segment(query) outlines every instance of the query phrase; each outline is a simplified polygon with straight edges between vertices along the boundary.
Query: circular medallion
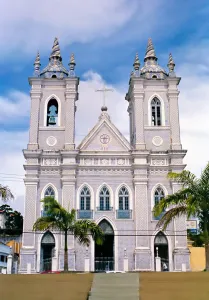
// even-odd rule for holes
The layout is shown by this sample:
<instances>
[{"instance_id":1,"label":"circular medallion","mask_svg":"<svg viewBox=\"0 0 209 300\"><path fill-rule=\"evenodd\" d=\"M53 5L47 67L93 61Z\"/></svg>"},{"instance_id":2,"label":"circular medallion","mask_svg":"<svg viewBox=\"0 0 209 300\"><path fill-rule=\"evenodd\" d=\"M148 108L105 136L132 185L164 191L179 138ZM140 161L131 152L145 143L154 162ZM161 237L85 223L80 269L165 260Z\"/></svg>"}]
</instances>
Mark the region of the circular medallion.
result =
<instances>
[{"instance_id":1,"label":"circular medallion","mask_svg":"<svg viewBox=\"0 0 209 300\"><path fill-rule=\"evenodd\" d=\"M123 165L125 163L124 159L118 159L117 161L118 165Z\"/></svg>"},{"instance_id":2,"label":"circular medallion","mask_svg":"<svg viewBox=\"0 0 209 300\"><path fill-rule=\"evenodd\" d=\"M158 147L159 146L163 144L163 139L159 136L155 136L154 138L153 136L152 142L154 145Z\"/></svg>"},{"instance_id":3,"label":"circular medallion","mask_svg":"<svg viewBox=\"0 0 209 300\"><path fill-rule=\"evenodd\" d=\"M110 140L110 137L106 134L102 134L100 137L100 142L103 144L108 144Z\"/></svg>"},{"instance_id":4,"label":"circular medallion","mask_svg":"<svg viewBox=\"0 0 209 300\"><path fill-rule=\"evenodd\" d=\"M57 139L53 136L51 136L47 138L46 142L49 146L53 146L56 145L57 141Z\"/></svg>"}]
</instances>

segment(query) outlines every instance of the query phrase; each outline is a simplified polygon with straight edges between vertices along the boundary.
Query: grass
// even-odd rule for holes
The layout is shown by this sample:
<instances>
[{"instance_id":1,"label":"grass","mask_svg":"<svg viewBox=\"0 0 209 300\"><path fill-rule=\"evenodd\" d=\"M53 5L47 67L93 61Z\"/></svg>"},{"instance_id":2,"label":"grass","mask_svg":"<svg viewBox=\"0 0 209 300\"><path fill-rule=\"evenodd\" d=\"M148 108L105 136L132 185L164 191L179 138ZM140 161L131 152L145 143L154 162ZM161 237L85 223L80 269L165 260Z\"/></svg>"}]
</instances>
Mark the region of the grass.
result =
<instances>
[{"instance_id":1,"label":"grass","mask_svg":"<svg viewBox=\"0 0 209 300\"><path fill-rule=\"evenodd\" d=\"M176 300L209 300L209 273L203 272L195 272L193 273L140 273L140 300Z\"/></svg>"},{"instance_id":2,"label":"grass","mask_svg":"<svg viewBox=\"0 0 209 300\"><path fill-rule=\"evenodd\" d=\"M56 300L60 299L75 300L86 300L87 296L92 284L93 278L93 274L46 274L42 275L0 275L0 300L28 300L26 299L34 300Z\"/></svg>"}]
</instances>

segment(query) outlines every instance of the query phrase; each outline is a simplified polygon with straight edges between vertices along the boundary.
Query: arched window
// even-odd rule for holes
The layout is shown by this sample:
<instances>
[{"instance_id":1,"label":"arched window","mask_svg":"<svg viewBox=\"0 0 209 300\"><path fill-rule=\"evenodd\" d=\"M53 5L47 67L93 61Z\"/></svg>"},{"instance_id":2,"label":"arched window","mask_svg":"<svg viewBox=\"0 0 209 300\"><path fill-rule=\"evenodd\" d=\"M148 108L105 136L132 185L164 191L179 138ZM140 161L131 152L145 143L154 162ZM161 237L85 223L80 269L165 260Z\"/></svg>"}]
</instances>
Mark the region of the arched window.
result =
<instances>
[{"instance_id":1,"label":"arched window","mask_svg":"<svg viewBox=\"0 0 209 300\"><path fill-rule=\"evenodd\" d=\"M52 197L55 197L55 191L54 190L50 185L46 190L44 194L44 197L50 197L48 196Z\"/></svg>"},{"instance_id":2,"label":"arched window","mask_svg":"<svg viewBox=\"0 0 209 300\"><path fill-rule=\"evenodd\" d=\"M124 185L119 191L119 210L129 210L129 193L126 187Z\"/></svg>"},{"instance_id":3,"label":"arched window","mask_svg":"<svg viewBox=\"0 0 209 300\"><path fill-rule=\"evenodd\" d=\"M154 199L155 205L159 203L161 199L163 199L165 196L163 189L160 187L159 187L155 190Z\"/></svg>"},{"instance_id":4,"label":"arched window","mask_svg":"<svg viewBox=\"0 0 209 300\"><path fill-rule=\"evenodd\" d=\"M100 201L100 205L99 209L102 210L110 210L110 193L107 187L105 186L101 189L99 197Z\"/></svg>"},{"instance_id":5,"label":"arched window","mask_svg":"<svg viewBox=\"0 0 209 300\"><path fill-rule=\"evenodd\" d=\"M58 124L58 104L57 100L53 98L54 99L52 99L48 102L47 109L47 123L46 125L51 127L52 126L57 126Z\"/></svg>"},{"instance_id":6,"label":"arched window","mask_svg":"<svg viewBox=\"0 0 209 300\"><path fill-rule=\"evenodd\" d=\"M151 102L152 116L152 126L160 126L161 124L161 103L159 99L155 97L156 98L153 98Z\"/></svg>"},{"instance_id":7,"label":"arched window","mask_svg":"<svg viewBox=\"0 0 209 300\"><path fill-rule=\"evenodd\" d=\"M155 190L154 197L154 205L158 204L161 200L161 199L165 198L165 195L163 189L160 187L159 187ZM163 211L161 215L160 213L160 215L156 217L154 216L155 221L156 220L160 220L164 213Z\"/></svg>"},{"instance_id":8,"label":"arched window","mask_svg":"<svg viewBox=\"0 0 209 300\"><path fill-rule=\"evenodd\" d=\"M80 194L80 210L90 210L90 207L91 197L89 189L85 186L82 190Z\"/></svg>"},{"instance_id":9,"label":"arched window","mask_svg":"<svg viewBox=\"0 0 209 300\"><path fill-rule=\"evenodd\" d=\"M54 197L55 199L55 192L54 190L50 185L46 190L44 194L44 197ZM47 205L44 205L42 211L41 210L41 214L43 217L48 215L47 214L48 209Z\"/></svg>"}]
</instances>

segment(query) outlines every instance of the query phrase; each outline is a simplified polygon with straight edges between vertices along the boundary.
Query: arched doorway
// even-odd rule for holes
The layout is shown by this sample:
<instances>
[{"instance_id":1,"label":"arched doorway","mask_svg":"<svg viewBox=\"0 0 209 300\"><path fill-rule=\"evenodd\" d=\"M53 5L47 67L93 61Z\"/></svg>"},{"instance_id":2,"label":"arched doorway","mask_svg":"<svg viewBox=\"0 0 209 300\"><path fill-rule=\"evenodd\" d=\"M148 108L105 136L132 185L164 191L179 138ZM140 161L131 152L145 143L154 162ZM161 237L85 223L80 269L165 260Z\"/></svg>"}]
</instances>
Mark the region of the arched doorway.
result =
<instances>
[{"instance_id":1,"label":"arched doorway","mask_svg":"<svg viewBox=\"0 0 209 300\"><path fill-rule=\"evenodd\" d=\"M154 258L156 257L160 257L161 259L161 270L164 271L169 271L169 255L168 246L168 242L167 238L164 233L160 232L156 235L154 242ZM156 265L155 268L156 270Z\"/></svg>"},{"instance_id":2,"label":"arched doorway","mask_svg":"<svg viewBox=\"0 0 209 300\"><path fill-rule=\"evenodd\" d=\"M100 227L104 233L105 237L104 240L103 245L97 245L95 242L95 271L97 272L101 272L110 271L114 270L114 231L111 225L108 221L104 220L102 220L99 224Z\"/></svg>"},{"instance_id":3,"label":"arched doorway","mask_svg":"<svg viewBox=\"0 0 209 300\"><path fill-rule=\"evenodd\" d=\"M55 241L54 237L52 233L48 231L49 232L46 232L42 238L41 243L41 268L40 268L42 272L45 271L51 271L52 269L52 258L54 255L55 245Z\"/></svg>"}]
</instances>

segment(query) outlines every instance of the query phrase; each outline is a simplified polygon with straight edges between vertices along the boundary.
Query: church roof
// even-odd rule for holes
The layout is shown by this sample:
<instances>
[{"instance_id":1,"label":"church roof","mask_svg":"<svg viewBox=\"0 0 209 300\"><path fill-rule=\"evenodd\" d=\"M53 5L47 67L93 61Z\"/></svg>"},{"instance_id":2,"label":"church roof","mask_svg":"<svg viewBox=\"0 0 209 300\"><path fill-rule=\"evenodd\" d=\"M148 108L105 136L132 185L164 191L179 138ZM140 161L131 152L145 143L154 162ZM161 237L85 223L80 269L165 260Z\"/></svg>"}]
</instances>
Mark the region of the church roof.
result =
<instances>
[{"instance_id":1,"label":"church roof","mask_svg":"<svg viewBox=\"0 0 209 300\"><path fill-rule=\"evenodd\" d=\"M110 117L106 110L102 110L97 123L83 140L77 148L78 150L87 151L106 151L104 150L113 151L129 151L131 148L130 144L127 140L110 120Z\"/></svg>"},{"instance_id":2,"label":"church roof","mask_svg":"<svg viewBox=\"0 0 209 300\"><path fill-rule=\"evenodd\" d=\"M40 76L42 77L49 78L54 77L52 76L59 78L68 77L68 70L63 66L59 43L57 38L55 38L51 54L49 58L49 62L47 66L40 72Z\"/></svg>"}]
</instances>

